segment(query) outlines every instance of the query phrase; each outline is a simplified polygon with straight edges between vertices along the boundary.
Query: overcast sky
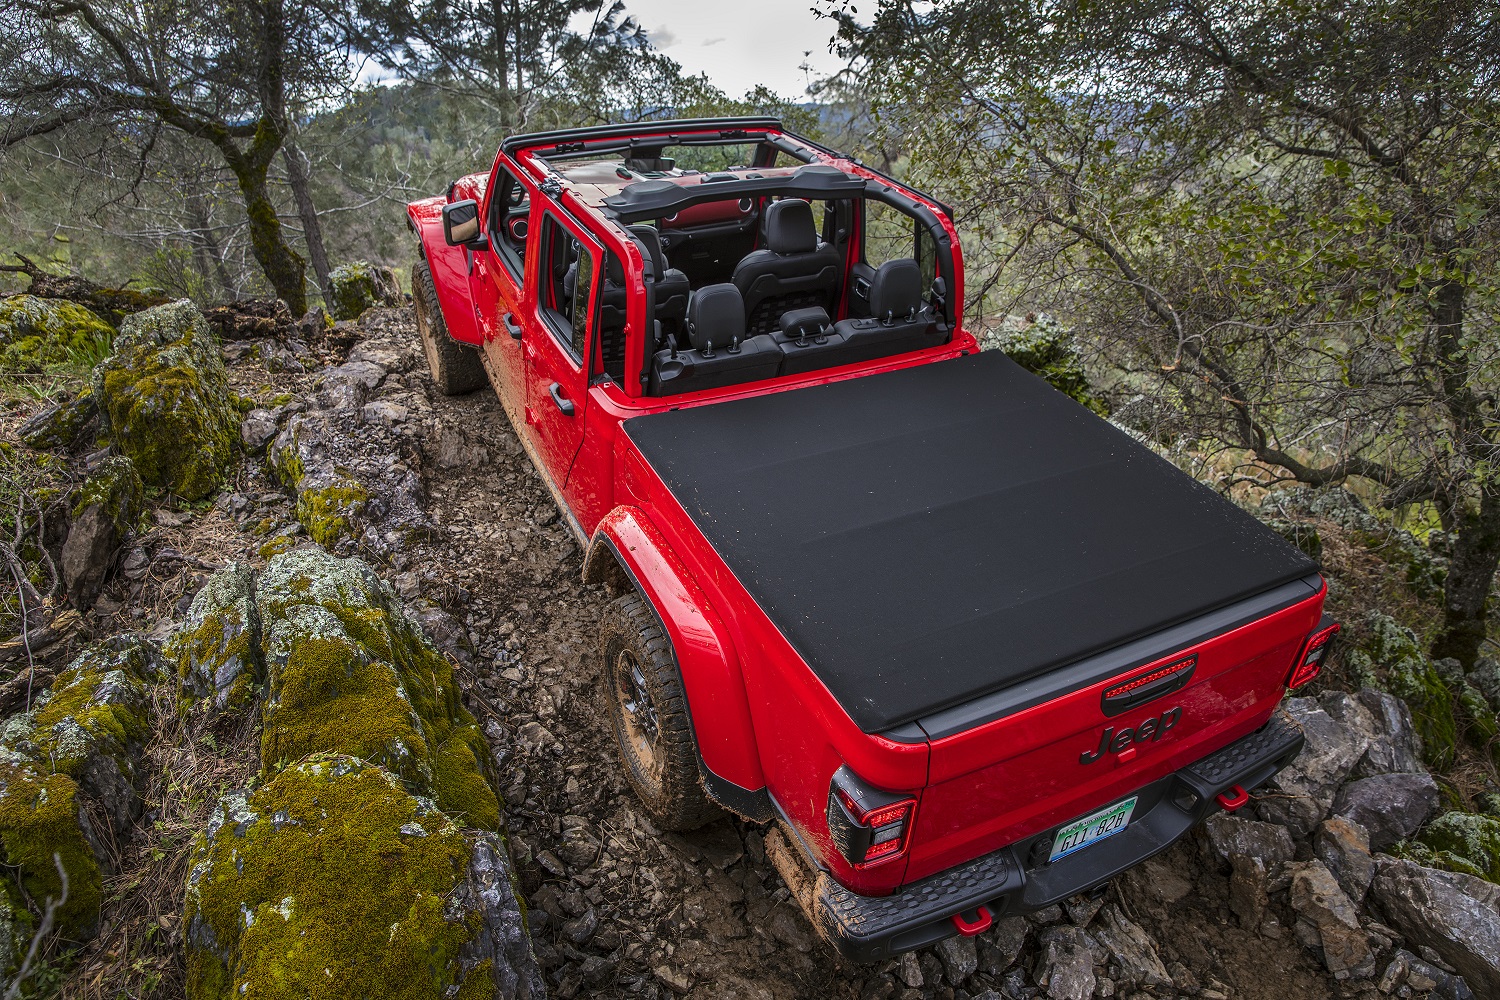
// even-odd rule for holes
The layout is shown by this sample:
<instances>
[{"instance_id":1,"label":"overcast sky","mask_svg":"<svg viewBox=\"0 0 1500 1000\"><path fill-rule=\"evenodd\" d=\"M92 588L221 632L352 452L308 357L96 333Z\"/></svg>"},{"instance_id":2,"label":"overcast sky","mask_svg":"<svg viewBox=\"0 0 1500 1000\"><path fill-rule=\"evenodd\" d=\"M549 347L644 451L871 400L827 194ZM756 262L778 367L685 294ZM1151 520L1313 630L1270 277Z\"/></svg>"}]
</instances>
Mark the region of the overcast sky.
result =
<instances>
[{"instance_id":1,"label":"overcast sky","mask_svg":"<svg viewBox=\"0 0 1500 1000\"><path fill-rule=\"evenodd\" d=\"M656 47L680 63L690 75L705 71L712 82L732 97L739 97L758 84L764 84L787 98L802 100L809 74L799 67L809 63L815 77L828 74L839 68L839 61L828 52L828 43L834 31L833 22L818 18L811 10L814 0L627 0L627 10L641 22Z\"/></svg>"}]
</instances>

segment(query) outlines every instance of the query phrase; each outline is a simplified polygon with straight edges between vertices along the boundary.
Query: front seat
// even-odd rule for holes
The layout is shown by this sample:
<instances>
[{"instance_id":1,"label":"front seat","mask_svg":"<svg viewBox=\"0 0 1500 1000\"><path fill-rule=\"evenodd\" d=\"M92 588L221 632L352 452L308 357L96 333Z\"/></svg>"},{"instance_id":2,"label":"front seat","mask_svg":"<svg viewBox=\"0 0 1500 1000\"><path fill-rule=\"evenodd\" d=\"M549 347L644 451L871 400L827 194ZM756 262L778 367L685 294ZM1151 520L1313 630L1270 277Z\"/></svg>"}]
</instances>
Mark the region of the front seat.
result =
<instances>
[{"instance_id":1,"label":"front seat","mask_svg":"<svg viewBox=\"0 0 1500 1000\"><path fill-rule=\"evenodd\" d=\"M732 273L732 282L740 291L745 301L748 333L753 334L766 333L778 328L780 315L790 309L810 307L830 308L832 296L839 282L840 256L836 247L819 241L811 205L799 199L786 199L768 205L762 223L762 240L764 247L745 256Z\"/></svg>"},{"instance_id":2,"label":"front seat","mask_svg":"<svg viewBox=\"0 0 1500 1000\"><path fill-rule=\"evenodd\" d=\"M685 319L690 291L689 278L680 270L668 267L657 229L649 225L633 225L628 228L642 250L651 269L655 280L654 297L654 318L662 322L668 333L677 333Z\"/></svg>"}]
</instances>

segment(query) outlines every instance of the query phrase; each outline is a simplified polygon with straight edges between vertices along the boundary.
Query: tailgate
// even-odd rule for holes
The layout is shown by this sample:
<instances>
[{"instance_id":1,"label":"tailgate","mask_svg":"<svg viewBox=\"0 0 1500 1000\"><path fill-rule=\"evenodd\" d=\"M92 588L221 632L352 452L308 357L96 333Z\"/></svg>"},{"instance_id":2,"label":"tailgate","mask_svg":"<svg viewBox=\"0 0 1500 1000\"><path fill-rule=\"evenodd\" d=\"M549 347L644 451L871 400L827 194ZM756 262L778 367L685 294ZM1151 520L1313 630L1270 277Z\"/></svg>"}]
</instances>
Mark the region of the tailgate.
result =
<instances>
[{"instance_id":1,"label":"tailgate","mask_svg":"<svg viewBox=\"0 0 1500 1000\"><path fill-rule=\"evenodd\" d=\"M1038 835L1035 849L1044 850L1055 830L1217 750L1262 726L1277 708L1300 644L1320 620L1325 592L1318 577L1283 586L1237 606L1075 665L1028 688L1024 685L918 721L931 738L930 778L916 816L906 881L914 881L994 849ZM1104 697L1125 685L1191 659L1187 685L1128 709L1106 711Z\"/></svg>"}]
</instances>

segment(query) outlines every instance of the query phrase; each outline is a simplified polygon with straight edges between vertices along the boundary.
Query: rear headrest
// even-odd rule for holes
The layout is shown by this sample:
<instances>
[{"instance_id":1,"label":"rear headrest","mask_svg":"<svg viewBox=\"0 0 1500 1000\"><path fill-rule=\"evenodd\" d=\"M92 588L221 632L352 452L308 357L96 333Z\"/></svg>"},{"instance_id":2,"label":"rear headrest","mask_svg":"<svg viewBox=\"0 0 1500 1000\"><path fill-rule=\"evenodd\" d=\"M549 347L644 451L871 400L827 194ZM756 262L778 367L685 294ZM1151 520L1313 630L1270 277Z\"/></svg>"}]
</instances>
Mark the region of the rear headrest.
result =
<instances>
[{"instance_id":1,"label":"rear headrest","mask_svg":"<svg viewBox=\"0 0 1500 1000\"><path fill-rule=\"evenodd\" d=\"M903 319L913 315L922 305L922 277L918 264L913 259L895 259L882 264L876 271L871 282L869 299L872 316L880 320Z\"/></svg>"},{"instance_id":2,"label":"rear headrest","mask_svg":"<svg viewBox=\"0 0 1500 1000\"><path fill-rule=\"evenodd\" d=\"M767 207L762 224L762 235L766 248L777 254L783 255L814 252L817 248L818 236L810 203L798 199L787 199L773 203Z\"/></svg>"},{"instance_id":3,"label":"rear headrest","mask_svg":"<svg viewBox=\"0 0 1500 1000\"><path fill-rule=\"evenodd\" d=\"M659 233L655 227L648 225L634 225L627 227L641 248L654 278L661 279L666 269L666 265L661 246Z\"/></svg>"},{"instance_id":4,"label":"rear headrest","mask_svg":"<svg viewBox=\"0 0 1500 1000\"><path fill-rule=\"evenodd\" d=\"M701 287L692 293L687 306L686 325L690 344L693 349L704 351L711 342L715 350L727 348L745 338L745 319L744 300L738 288L729 282Z\"/></svg>"}]
</instances>

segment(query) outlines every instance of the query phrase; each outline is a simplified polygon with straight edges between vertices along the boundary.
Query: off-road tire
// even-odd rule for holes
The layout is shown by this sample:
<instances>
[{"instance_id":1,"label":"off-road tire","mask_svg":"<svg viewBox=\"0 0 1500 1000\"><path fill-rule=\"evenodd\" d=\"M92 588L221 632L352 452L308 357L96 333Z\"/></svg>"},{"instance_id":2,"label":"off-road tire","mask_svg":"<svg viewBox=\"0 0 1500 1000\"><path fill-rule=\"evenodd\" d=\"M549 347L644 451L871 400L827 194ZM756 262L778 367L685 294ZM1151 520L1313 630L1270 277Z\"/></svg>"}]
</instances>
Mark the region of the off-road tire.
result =
<instances>
[{"instance_id":1,"label":"off-road tire","mask_svg":"<svg viewBox=\"0 0 1500 1000\"><path fill-rule=\"evenodd\" d=\"M425 259L419 259L412 268L412 286L417 326L433 380L439 392L445 395L461 395L485 386L489 380L476 348L455 341L449 334L439 306L429 264Z\"/></svg>"},{"instance_id":2,"label":"off-road tire","mask_svg":"<svg viewBox=\"0 0 1500 1000\"><path fill-rule=\"evenodd\" d=\"M611 726L627 780L655 824L661 829L681 832L695 829L723 815L721 808L709 799L701 783L698 752L680 674L670 642L646 601L634 591L612 602L603 613L600 632L601 677ZM632 694L643 689L646 703L628 707ZM653 725L641 721L649 712Z\"/></svg>"}]
</instances>

